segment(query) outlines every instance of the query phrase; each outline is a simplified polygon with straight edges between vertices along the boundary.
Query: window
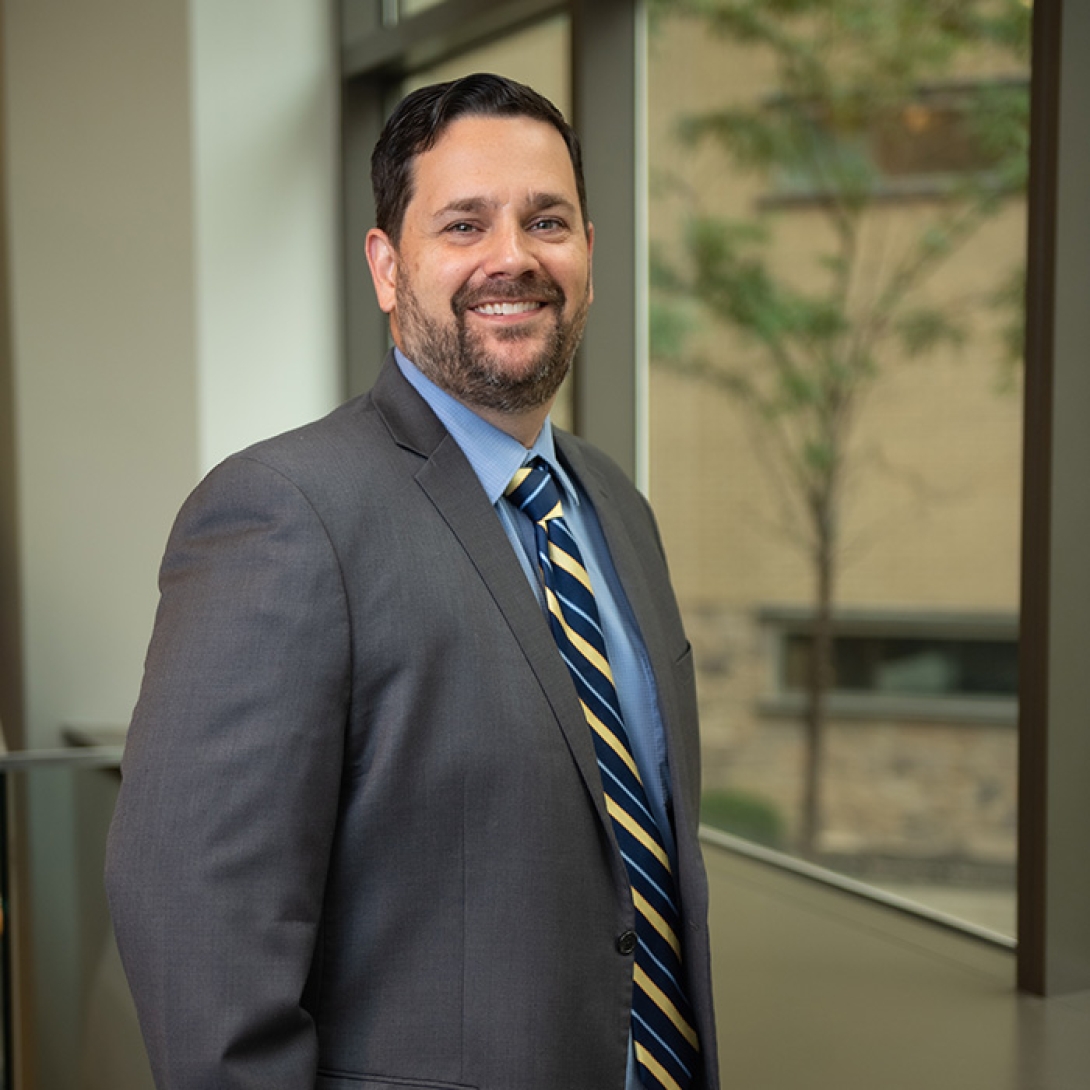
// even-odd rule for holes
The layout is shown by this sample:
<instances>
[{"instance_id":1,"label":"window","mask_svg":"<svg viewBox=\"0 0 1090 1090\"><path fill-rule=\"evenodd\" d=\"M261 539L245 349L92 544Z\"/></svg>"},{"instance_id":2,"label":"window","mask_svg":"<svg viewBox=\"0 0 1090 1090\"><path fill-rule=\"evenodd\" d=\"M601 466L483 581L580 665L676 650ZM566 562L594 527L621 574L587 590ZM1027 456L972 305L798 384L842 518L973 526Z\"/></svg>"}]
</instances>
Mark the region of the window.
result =
<instances>
[{"instance_id":1,"label":"window","mask_svg":"<svg viewBox=\"0 0 1090 1090\"><path fill-rule=\"evenodd\" d=\"M1021 363L1009 351L1023 320L1016 292L1025 259L1026 39L939 20L926 5L903 26L892 27L889 8L846 5L836 0L797 6L660 1L649 33L650 485L695 655L704 740L705 820L876 884L891 878L913 897L980 922L979 886L999 908L985 923L1012 932L1016 841L1017 687L1021 472ZM829 647L821 685L807 684L816 655ZM1016 22L1029 16L1021 4L996 6Z\"/></svg>"},{"instance_id":2,"label":"window","mask_svg":"<svg viewBox=\"0 0 1090 1090\"><path fill-rule=\"evenodd\" d=\"M834 692L873 693L905 696L1015 696L1017 691L1017 644L1013 641L952 639L946 638L853 636L844 635L834 638ZM785 652L784 686L789 692L803 690L813 655L813 637L797 633L787 638Z\"/></svg>"},{"instance_id":3,"label":"window","mask_svg":"<svg viewBox=\"0 0 1090 1090\"><path fill-rule=\"evenodd\" d=\"M901 709L923 715L974 718L991 715L1013 724L1016 709L1018 674L1017 618L1013 617L960 615L840 613L834 620L831 695L842 711L892 706L891 701L900 702ZM764 609L758 614L775 645L771 652L777 665L770 698L796 698L807 689L813 666L812 621L806 610Z\"/></svg>"}]
</instances>

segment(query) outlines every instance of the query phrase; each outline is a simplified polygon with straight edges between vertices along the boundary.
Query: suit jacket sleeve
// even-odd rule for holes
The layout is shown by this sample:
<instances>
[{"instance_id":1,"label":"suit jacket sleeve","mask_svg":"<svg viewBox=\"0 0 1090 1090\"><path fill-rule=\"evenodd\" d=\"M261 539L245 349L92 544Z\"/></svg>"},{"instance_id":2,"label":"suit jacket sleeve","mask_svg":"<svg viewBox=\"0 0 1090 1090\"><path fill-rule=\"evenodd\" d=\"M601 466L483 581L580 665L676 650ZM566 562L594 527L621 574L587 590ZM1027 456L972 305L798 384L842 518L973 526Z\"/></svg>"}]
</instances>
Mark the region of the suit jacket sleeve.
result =
<instances>
[{"instance_id":1,"label":"suit jacket sleeve","mask_svg":"<svg viewBox=\"0 0 1090 1090\"><path fill-rule=\"evenodd\" d=\"M123 765L123 782L108 846L107 887L117 935L159 1090L231 1090L245 1086L312 1087L316 1063L315 1031L301 996L313 960L325 876L335 824L349 683L348 615L340 570L323 526L304 496L288 479L261 463L241 455L215 470L182 508L160 572L161 601Z\"/></svg>"}]
</instances>

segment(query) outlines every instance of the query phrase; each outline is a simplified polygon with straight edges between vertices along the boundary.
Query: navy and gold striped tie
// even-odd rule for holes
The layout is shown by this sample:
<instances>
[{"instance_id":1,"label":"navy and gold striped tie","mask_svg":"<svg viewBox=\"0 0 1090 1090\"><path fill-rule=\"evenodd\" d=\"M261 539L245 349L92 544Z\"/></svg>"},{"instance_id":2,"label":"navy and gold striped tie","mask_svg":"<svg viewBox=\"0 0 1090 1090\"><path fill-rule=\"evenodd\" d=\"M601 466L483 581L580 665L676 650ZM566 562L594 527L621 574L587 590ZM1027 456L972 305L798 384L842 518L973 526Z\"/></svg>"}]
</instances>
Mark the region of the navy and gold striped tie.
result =
<instances>
[{"instance_id":1,"label":"navy and gold striped tie","mask_svg":"<svg viewBox=\"0 0 1090 1090\"><path fill-rule=\"evenodd\" d=\"M517 472L505 494L533 523L551 630L575 684L593 738L609 814L628 871L636 913L636 945L632 1007L632 1037L640 1078L649 1090L686 1090L693 1085L699 1046L683 984L677 892L668 857L629 746L607 656L599 614L577 544L564 521L559 490L549 467L538 458Z\"/></svg>"}]
</instances>

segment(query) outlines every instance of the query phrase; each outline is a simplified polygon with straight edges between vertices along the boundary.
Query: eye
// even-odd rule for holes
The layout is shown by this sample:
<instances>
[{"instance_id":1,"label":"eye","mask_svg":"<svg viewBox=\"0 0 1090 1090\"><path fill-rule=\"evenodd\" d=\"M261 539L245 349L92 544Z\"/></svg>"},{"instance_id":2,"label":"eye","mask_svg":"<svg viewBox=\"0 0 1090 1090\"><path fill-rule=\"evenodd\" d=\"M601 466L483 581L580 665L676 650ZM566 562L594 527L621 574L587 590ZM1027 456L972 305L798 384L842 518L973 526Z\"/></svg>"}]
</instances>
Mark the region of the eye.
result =
<instances>
[{"instance_id":1,"label":"eye","mask_svg":"<svg viewBox=\"0 0 1090 1090\"><path fill-rule=\"evenodd\" d=\"M544 216L534 221L531 225L531 229L538 232L552 232L563 231L567 229L567 224L563 219L553 216Z\"/></svg>"},{"instance_id":2,"label":"eye","mask_svg":"<svg viewBox=\"0 0 1090 1090\"><path fill-rule=\"evenodd\" d=\"M469 234L474 232L478 229L474 224L464 221L457 221L448 225L445 230L449 233L454 234Z\"/></svg>"}]
</instances>

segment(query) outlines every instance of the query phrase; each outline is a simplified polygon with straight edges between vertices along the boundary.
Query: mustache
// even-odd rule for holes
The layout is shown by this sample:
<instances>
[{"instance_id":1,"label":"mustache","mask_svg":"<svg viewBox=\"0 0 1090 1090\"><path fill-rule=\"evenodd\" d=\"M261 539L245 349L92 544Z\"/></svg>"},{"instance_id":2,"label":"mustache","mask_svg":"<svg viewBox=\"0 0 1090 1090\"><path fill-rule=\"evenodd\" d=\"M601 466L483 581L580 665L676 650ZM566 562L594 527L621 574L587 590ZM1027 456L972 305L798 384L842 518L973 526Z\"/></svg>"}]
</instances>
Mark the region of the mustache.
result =
<instances>
[{"instance_id":1,"label":"mustache","mask_svg":"<svg viewBox=\"0 0 1090 1090\"><path fill-rule=\"evenodd\" d=\"M484 302L499 302L540 301L563 308L566 301L566 295L558 283L550 278L534 273L530 273L516 280L501 280L474 288L466 284L457 290L451 300L451 307L455 315L460 318L470 309Z\"/></svg>"}]
</instances>

